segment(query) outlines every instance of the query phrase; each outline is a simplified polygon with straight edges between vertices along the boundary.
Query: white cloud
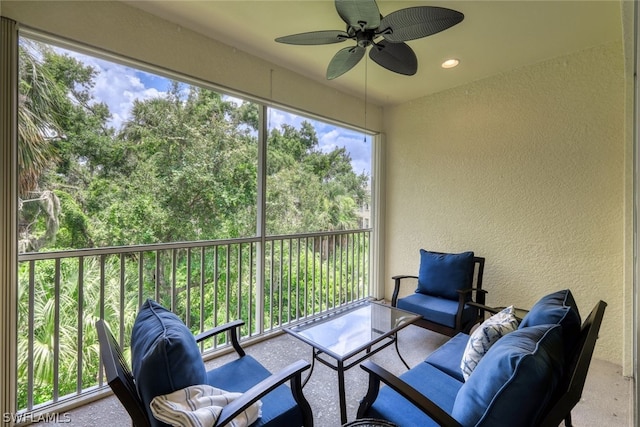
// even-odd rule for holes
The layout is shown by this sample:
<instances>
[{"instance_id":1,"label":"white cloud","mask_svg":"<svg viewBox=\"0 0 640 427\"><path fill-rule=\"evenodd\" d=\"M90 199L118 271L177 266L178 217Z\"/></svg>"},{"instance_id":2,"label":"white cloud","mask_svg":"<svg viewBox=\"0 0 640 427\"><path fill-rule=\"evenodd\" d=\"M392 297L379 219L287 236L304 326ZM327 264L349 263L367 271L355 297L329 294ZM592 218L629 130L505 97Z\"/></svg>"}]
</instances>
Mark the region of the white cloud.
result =
<instances>
[{"instance_id":1,"label":"white cloud","mask_svg":"<svg viewBox=\"0 0 640 427\"><path fill-rule=\"evenodd\" d=\"M338 148L344 147L350 155L354 172L359 174L364 172L370 176L371 164L371 145L370 138L365 138L364 134L339 128L333 128L331 131L319 135L319 144L322 151L326 153Z\"/></svg>"},{"instance_id":2,"label":"white cloud","mask_svg":"<svg viewBox=\"0 0 640 427\"><path fill-rule=\"evenodd\" d=\"M281 125L286 123L298 127L305 120L311 123L315 128L318 139L319 148L322 152L327 153L332 151L337 148L345 147L351 156L353 169L357 174L364 173L370 175L371 167L371 157L372 153L371 144L371 137L365 138L364 134L322 122L317 121L279 110L274 109L270 109L268 128L280 128Z\"/></svg>"},{"instance_id":3,"label":"white cloud","mask_svg":"<svg viewBox=\"0 0 640 427\"><path fill-rule=\"evenodd\" d=\"M106 103L112 115L109 124L117 129L129 118L132 106L135 100L145 100L162 96L167 92L161 91L154 87L147 87L137 74L145 75L149 81L157 77L134 69L129 67L75 52L59 49L61 51L89 66L93 67L96 72L92 94L96 101Z\"/></svg>"}]
</instances>

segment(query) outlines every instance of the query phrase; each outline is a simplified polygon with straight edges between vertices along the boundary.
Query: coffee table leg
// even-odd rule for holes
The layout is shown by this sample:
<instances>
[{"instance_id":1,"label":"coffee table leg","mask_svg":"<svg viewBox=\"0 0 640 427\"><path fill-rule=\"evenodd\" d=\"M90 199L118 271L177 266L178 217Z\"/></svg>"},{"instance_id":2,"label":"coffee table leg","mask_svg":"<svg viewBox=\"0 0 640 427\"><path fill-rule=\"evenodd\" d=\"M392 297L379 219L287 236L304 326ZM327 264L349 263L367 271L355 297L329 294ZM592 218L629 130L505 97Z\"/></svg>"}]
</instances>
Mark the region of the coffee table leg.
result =
<instances>
[{"instance_id":1,"label":"coffee table leg","mask_svg":"<svg viewBox=\"0 0 640 427\"><path fill-rule=\"evenodd\" d=\"M316 357L316 353L314 348L312 346L312 356L311 367L306 378L305 378L302 383L302 387L303 389L309 380L314 369Z\"/></svg>"},{"instance_id":2,"label":"coffee table leg","mask_svg":"<svg viewBox=\"0 0 640 427\"><path fill-rule=\"evenodd\" d=\"M407 363L401 355L398 346L398 337L397 332L394 337L394 341L396 352L400 359L406 367L408 369L410 369L409 365Z\"/></svg>"},{"instance_id":3,"label":"coffee table leg","mask_svg":"<svg viewBox=\"0 0 640 427\"><path fill-rule=\"evenodd\" d=\"M338 379L340 408L341 424L345 424L347 422L346 405L345 385L344 370L344 363L341 361L339 361L337 367Z\"/></svg>"}]
</instances>

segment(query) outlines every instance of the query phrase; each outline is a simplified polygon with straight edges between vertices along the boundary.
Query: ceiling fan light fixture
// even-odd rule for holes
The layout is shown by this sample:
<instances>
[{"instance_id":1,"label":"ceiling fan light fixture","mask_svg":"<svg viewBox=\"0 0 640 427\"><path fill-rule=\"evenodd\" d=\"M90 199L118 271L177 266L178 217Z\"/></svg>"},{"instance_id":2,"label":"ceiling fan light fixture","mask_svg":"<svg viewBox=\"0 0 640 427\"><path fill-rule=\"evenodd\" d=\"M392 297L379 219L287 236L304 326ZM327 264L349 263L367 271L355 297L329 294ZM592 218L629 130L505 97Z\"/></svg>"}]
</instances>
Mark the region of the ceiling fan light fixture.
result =
<instances>
[{"instance_id":1,"label":"ceiling fan light fixture","mask_svg":"<svg viewBox=\"0 0 640 427\"><path fill-rule=\"evenodd\" d=\"M379 65L395 73L410 76L416 74L418 65L415 52L404 42L433 35L458 24L464 19L464 13L441 7L423 6L411 7L394 11L385 17L381 15L375 0L334 0L336 10L346 25L346 31L332 30L314 31L275 38L275 42L297 45L316 45L338 43L349 39L356 42L356 46L338 51L332 59L327 69L327 79L333 80L356 66L368 48L370 58Z\"/></svg>"},{"instance_id":2,"label":"ceiling fan light fixture","mask_svg":"<svg viewBox=\"0 0 640 427\"><path fill-rule=\"evenodd\" d=\"M450 69L455 67L459 65L460 61L460 60L455 58L452 58L445 60L441 65L441 67L445 69Z\"/></svg>"}]
</instances>

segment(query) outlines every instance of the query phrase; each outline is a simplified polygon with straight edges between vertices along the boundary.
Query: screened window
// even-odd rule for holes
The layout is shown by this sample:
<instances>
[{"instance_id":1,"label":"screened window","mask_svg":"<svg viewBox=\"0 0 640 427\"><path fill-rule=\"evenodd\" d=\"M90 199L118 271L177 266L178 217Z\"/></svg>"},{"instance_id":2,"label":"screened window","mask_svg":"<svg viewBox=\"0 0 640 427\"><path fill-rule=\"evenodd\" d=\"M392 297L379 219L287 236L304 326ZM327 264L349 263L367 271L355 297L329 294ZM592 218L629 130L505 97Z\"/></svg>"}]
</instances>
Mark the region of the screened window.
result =
<instances>
[{"instance_id":1,"label":"screened window","mask_svg":"<svg viewBox=\"0 0 640 427\"><path fill-rule=\"evenodd\" d=\"M258 130L261 105L196 85L24 38L20 45L20 108L19 252L249 237L258 234ZM266 229L267 235L368 228L371 166L371 137L360 132L271 107L267 110Z\"/></svg>"}]
</instances>

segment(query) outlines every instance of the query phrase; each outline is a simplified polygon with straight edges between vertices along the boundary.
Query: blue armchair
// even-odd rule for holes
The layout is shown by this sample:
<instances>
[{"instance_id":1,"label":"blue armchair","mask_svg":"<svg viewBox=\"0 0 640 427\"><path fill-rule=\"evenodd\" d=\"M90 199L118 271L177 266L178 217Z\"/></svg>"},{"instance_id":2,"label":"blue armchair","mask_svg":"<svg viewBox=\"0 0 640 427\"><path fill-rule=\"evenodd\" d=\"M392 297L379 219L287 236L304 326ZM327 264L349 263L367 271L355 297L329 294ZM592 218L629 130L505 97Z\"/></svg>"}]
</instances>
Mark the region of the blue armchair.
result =
<instances>
[{"instance_id":1,"label":"blue armchair","mask_svg":"<svg viewBox=\"0 0 640 427\"><path fill-rule=\"evenodd\" d=\"M246 354L238 342L237 329L245 323L237 320L202 333L195 337L178 317L152 300L147 300L140 309L133 328L131 341L132 355L132 371L128 367L117 342L103 320L97 322L101 356L108 383L131 417L134 426L156 427L167 426L155 418L150 408L150 403L155 396L166 395L191 386L206 384L226 391L244 393L240 397L225 406L217 419L215 426L227 425L256 401L262 400L262 416L250 426L298 426L313 427L312 409L302 393L302 373L310 367L309 362L299 361L288 366L273 375L251 356ZM222 333L227 333L239 358L207 372L197 343Z\"/></svg>"},{"instance_id":2,"label":"blue armchair","mask_svg":"<svg viewBox=\"0 0 640 427\"><path fill-rule=\"evenodd\" d=\"M422 315L422 319L414 324L452 337L459 332L467 332L472 326L483 318L486 292L482 287L485 258L475 256L473 252L467 252L456 254L436 252L432 252L420 249L420 267L418 276L404 275L397 275L392 277L395 283L391 304L396 307ZM398 298L403 283L414 283L417 278L417 287L414 293L404 298ZM469 304L471 301L477 305Z\"/></svg>"}]
</instances>

